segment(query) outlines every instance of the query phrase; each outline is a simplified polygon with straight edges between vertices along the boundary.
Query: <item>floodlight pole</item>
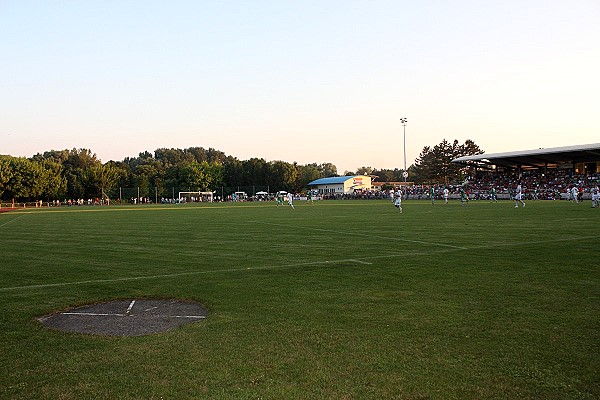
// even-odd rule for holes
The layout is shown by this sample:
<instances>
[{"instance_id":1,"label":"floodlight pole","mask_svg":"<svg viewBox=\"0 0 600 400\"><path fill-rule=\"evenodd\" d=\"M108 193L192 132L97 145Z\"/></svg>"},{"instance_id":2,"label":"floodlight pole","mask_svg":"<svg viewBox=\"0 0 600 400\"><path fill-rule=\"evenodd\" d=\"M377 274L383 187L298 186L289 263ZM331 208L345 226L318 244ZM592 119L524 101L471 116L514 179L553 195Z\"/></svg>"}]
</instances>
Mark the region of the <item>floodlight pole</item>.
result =
<instances>
[{"instance_id":1,"label":"floodlight pole","mask_svg":"<svg viewBox=\"0 0 600 400\"><path fill-rule=\"evenodd\" d=\"M403 135L404 155L404 174L403 172L404 178L405 183L407 180L406 171L407 173L406 166L406 128L407 118L401 118L400 120L403 125Z\"/></svg>"}]
</instances>

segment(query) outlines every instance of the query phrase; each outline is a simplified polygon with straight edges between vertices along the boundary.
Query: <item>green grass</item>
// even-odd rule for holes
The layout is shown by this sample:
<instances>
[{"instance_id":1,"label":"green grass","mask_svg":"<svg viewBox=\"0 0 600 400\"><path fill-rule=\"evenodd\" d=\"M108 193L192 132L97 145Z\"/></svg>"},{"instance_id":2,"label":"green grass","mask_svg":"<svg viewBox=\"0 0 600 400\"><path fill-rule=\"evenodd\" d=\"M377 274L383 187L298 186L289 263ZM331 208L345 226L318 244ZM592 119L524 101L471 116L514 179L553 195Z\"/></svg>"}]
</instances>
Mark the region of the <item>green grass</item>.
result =
<instances>
[{"instance_id":1,"label":"green grass","mask_svg":"<svg viewBox=\"0 0 600 400\"><path fill-rule=\"evenodd\" d=\"M387 201L328 202L297 203L295 210L262 203L27 210L0 214L0 343L0 397L10 399L295 399L600 399L600 232L600 212L584 204L576 205L566 202L531 202L517 210L511 202L437 205L407 200L402 215ZM39 323L37 317L78 305L109 300L156 297L189 299L201 302L210 310L208 319L161 334L138 337L100 337L50 331Z\"/></svg>"}]
</instances>

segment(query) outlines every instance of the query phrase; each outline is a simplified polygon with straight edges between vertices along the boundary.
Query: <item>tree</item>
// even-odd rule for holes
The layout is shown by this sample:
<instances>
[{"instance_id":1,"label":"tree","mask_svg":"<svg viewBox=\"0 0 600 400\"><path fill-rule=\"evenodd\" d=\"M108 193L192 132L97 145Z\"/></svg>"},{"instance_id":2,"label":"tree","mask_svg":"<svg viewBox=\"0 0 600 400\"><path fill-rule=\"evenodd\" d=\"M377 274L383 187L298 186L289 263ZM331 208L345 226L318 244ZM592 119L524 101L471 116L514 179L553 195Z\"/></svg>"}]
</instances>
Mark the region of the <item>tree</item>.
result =
<instances>
[{"instance_id":1,"label":"tree","mask_svg":"<svg viewBox=\"0 0 600 400\"><path fill-rule=\"evenodd\" d=\"M185 154L192 154L197 162L207 161L209 163L223 163L226 157L224 153L213 148L210 148L207 150L201 147L191 147L184 150Z\"/></svg>"},{"instance_id":2,"label":"tree","mask_svg":"<svg viewBox=\"0 0 600 400\"><path fill-rule=\"evenodd\" d=\"M117 167L109 163L104 165L100 164L91 166L85 169L82 175L82 181L85 192L85 197L96 197L102 195L102 190L108 191L109 190L116 187L120 174Z\"/></svg>"},{"instance_id":3,"label":"tree","mask_svg":"<svg viewBox=\"0 0 600 400\"><path fill-rule=\"evenodd\" d=\"M14 174L10 161L11 156L6 156L0 155L0 199L4 198L4 194L9 188L9 182Z\"/></svg>"},{"instance_id":4,"label":"tree","mask_svg":"<svg viewBox=\"0 0 600 400\"><path fill-rule=\"evenodd\" d=\"M145 151L139 153L137 157L127 157L122 161L109 161L104 165L90 149L52 150L37 154L29 159L0 156L0 195L4 198L33 198L41 196L55 199L64 196L72 199L98 197L102 189L114 197L118 188L139 188L140 196L149 196L157 187L162 193L167 189L179 187L193 187L201 189L207 189L219 186L237 187L250 186L269 186L270 190L279 190L298 191L303 190L310 181L324 177L337 176L337 167L330 163L301 165L279 161L267 161L262 158L253 158L243 161L212 148L192 147L186 149L160 148L153 152ZM363 166L361 173L369 173L373 168Z\"/></svg>"},{"instance_id":5,"label":"tree","mask_svg":"<svg viewBox=\"0 0 600 400\"><path fill-rule=\"evenodd\" d=\"M221 183L223 174L223 170L221 166L215 163L209 163L205 161L199 163L194 161L194 162L185 163L180 170L181 186L190 188L190 190L194 190L205 191L210 190Z\"/></svg>"},{"instance_id":6,"label":"tree","mask_svg":"<svg viewBox=\"0 0 600 400\"><path fill-rule=\"evenodd\" d=\"M302 189L297 183L298 172L295 165L282 161L274 161L269 164L270 173L269 174L270 179L269 186L276 190L296 191Z\"/></svg>"},{"instance_id":7,"label":"tree","mask_svg":"<svg viewBox=\"0 0 600 400\"><path fill-rule=\"evenodd\" d=\"M210 180L208 184L207 188L213 189L224 184L225 170L224 166L220 162L214 161L208 163L207 169Z\"/></svg>"},{"instance_id":8,"label":"tree","mask_svg":"<svg viewBox=\"0 0 600 400\"><path fill-rule=\"evenodd\" d=\"M337 168L334 164L330 163L324 163L319 166L322 171L323 178L324 177L328 177L337 176Z\"/></svg>"},{"instance_id":9,"label":"tree","mask_svg":"<svg viewBox=\"0 0 600 400\"><path fill-rule=\"evenodd\" d=\"M154 192L155 182L158 175L158 170L157 166L161 164L154 161L154 159L149 159L150 161L137 166L133 171L134 175L134 183L139 189L141 196L148 196Z\"/></svg>"},{"instance_id":10,"label":"tree","mask_svg":"<svg viewBox=\"0 0 600 400\"><path fill-rule=\"evenodd\" d=\"M269 168L267 163L264 159L260 158L252 158L242 162L242 185L247 186L264 185L266 180L267 173Z\"/></svg>"},{"instance_id":11,"label":"tree","mask_svg":"<svg viewBox=\"0 0 600 400\"><path fill-rule=\"evenodd\" d=\"M194 153L179 149L172 149L160 148L155 151L155 159L162 162L167 166L173 166L180 165L187 162L197 161L198 162L202 160L197 160Z\"/></svg>"},{"instance_id":12,"label":"tree","mask_svg":"<svg viewBox=\"0 0 600 400\"><path fill-rule=\"evenodd\" d=\"M225 182L225 185L231 187L242 186L243 169L243 165L241 161L234 157L228 156L225 160L223 164L225 168L225 174L224 178Z\"/></svg>"},{"instance_id":13,"label":"tree","mask_svg":"<svg viewBox=\"0 0 600 400\"><path fill-rule=\"evenodd\" d=\"M314 164L310 164L302 166L298 166L298 173L297 186L302 188L306 187L308 183L317 179L324 177L322 171L317 164L312 163Z\"/></svg>"},{"instance_id":14,"label":"tree","mask_svg":"<svg viewBox=\"0 0 600 400\"><path fill-rule=\"evenodd\" d=\"M379 182L399 182L404 180L402 174L404 170L396 168L393 170L387 169L377 170L373 170L371 174L377 176ZM413 178L411 174L411 181ZM410 167L409 170L410 172Z\"/></svg>"},{"instance_id":15,"label":"tree","mask_svg":"<svg viewBox=\"0 0 600 400\"><path fill-rule=\"evenodd\" d=\"M425 146L417 159L415 163L415 174L419 182L424 183L442 183L446 184L452 181L462 180L462 175L461 166L453 163L452 160L463 156L481 154L484 152L471 140L467 140L462 146L456 139L451 143L444 139L441 143L433 147Z\"/></svg>"},{"instance_id":16,"label":"tree","mask_svg":"<svg viewBox=\"0 0 600 400\"><path fill-rule=\"evenodd\" d=\"M62 198L66 194L67 182L63 174L63 166L58 162L50 160L42 160L40 163L45 172L43 179L44 181L44 187L43 192L47 198L56 200Z\"/></svg>"},{"instance_id":17,"label":"tree","mask_svg":"<svg viewBox=\"0 0 600 400\"><path fill-rule=\"evenodd\" d=\"M357 169L355 174L350 174L353 175L372 175L374 170L372 167L366 167L364 166Z\"/></svg>"},{"instance_id":18,"label":"tree","mask_svg":"<svg viewBox=\"0 0 600 400\"><path fill-rule=\"evenodd\" d=\"M98 192L90 187L89 182L89 174L88 169L101 166L101 162L97 158L95 154L88 149L76 149L74 148L66 153L62 152L58 153L44 153L49 155L51 159L59 158L64 160L62 163L64 170L64 176L67 182L67 188L66 195L71 198L83 198L96 196Z\"/></svg>"},{"instance_id":19,"label":"tree","mask_svg":"<svg viewBox=\"0 0 600 400\"><path fill-rule=\"evenodd\" d=\"M22 157L1 156L0 161L0 196L7 198L27 200L35 200L46 197L56 198L56 196L65 190L65 180L60 174L60 169L45 162L38 162Z\"/></svg>"}]
</instances>

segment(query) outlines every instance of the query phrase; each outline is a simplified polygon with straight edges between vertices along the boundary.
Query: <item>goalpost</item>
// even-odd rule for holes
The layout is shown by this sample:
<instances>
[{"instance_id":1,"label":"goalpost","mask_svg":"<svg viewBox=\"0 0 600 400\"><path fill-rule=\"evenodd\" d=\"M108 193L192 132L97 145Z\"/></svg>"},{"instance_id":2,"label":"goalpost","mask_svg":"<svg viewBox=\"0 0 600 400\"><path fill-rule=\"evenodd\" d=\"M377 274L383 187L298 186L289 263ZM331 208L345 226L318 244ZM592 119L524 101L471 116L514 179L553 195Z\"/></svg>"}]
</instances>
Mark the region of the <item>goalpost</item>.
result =
<instances>
[{"instance_id":1,"label":"goalpost","mask_svg":"<svg viewBox=\"0 0 600 400\"><path fill-rule=\"evenodd\" d=\"M104 204L109 205L110 205L110 199L109 197L102 188L101 191L101 198Z\"/></svg>"},{"instance_id":2,"label":"goalpost","mask_svg":"<svg viewBox=\"0 0 600 400\"><path fill-rule=\"evenodd\" d=\"M213 192L208 192L195 191L191 192L179 192L178 199L182 202L187 202L185 203L194 202L213 202Z\"/></svg>"}]
</instances>

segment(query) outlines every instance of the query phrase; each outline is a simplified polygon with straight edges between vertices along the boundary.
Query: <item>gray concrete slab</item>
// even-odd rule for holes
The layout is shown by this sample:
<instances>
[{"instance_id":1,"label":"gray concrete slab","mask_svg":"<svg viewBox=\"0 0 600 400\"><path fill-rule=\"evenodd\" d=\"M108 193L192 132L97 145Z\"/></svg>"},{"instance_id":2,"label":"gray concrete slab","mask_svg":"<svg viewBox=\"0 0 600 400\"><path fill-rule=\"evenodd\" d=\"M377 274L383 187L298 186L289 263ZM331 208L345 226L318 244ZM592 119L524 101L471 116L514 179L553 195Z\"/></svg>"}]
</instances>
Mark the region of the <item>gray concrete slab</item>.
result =
<instances>
[{"instance_id":1,"label":"gray concrete slab","mask_svg":"<svg viewBox=\"0 0 600 400\"><path fill-rule=\"evenodd\" d=\"M186 324L198 322L206 318L208 314L206 309L199 303L177 300L130 299L103 303L99 303L82 306L38 318L41 323L50 328L56 330L86 334L114 336L139 336L164 332Z\"/></svg>"}]
</instances>

